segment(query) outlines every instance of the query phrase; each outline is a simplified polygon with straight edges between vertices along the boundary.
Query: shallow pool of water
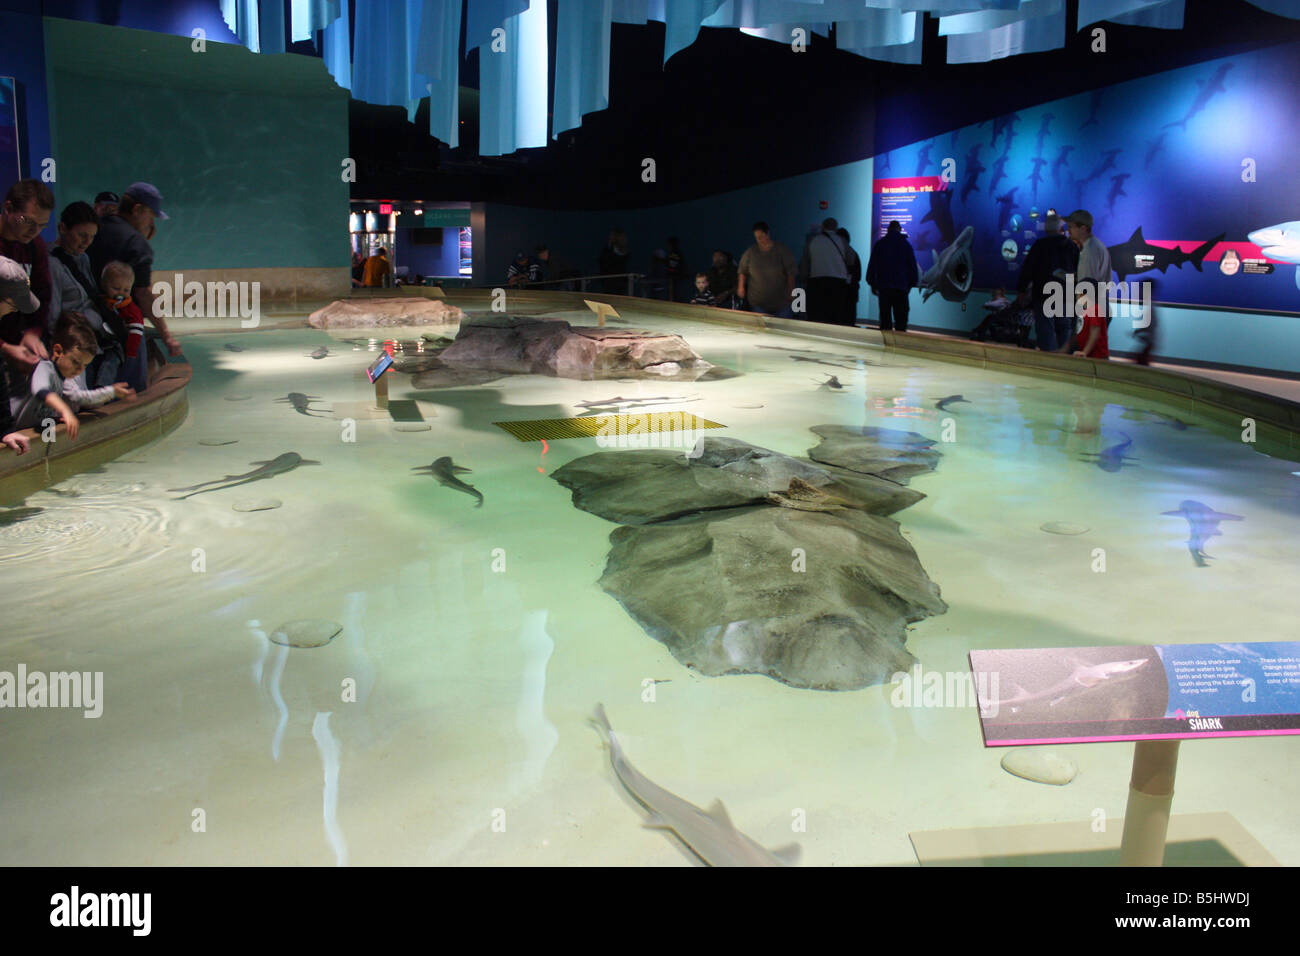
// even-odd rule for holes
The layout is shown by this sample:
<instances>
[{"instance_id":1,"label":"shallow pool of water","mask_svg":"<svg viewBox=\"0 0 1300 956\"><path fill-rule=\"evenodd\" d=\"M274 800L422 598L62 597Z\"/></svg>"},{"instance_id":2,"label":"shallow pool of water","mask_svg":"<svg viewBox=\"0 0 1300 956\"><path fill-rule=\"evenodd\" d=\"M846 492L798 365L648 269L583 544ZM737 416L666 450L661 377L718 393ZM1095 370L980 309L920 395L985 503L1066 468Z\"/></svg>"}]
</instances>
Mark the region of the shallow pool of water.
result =
<instances>
[{"instance_id":1,"label":"shallow pool of water","mask_svg":"<svg viewBox=\"0 0 1300 956\"><path fill-rule=\"evenodd\" d=\"M580 381L521 375L474 387L413 390L409 376L393 375L392 397L415 399L429 431L402 431L363 412L373 394L363 370L378 354L342 340L360 333L299 330L183 339L194 373L187 420L164 438L26 500L41 513L0 528L4 590L0 669L103 671L103 715L92 720L73 710L8 710L1 721L0 864L687 864L688 853L654 829L619 785L588 715L602 701L629 759L646 777L702 808L721 798L736 826L768 848L799 841L807 865L914 864L908 832L946 828L1115 818L1123 814L1132 744L1059 747L1081 770L1064 788L1030 783L1000 769L1001 750L984 750L974 707L893 708L888 686L844 693L798 690L761 676L705 677L682 666L598 586L614 524L572 506L570 493L548 476L560 465L599 450L595 438L521 443L493 422L569 417L610 396L678 396L677 407L726 426L714 432L795 456L817 444L813 424L877 425L918 431L939 441L940 465L910 484L928 497L895 516L950 609L911 627L908 648L926 670L965 672L971 649L1290 639L1300 604L1294 582L1300 527L1300 467L1214 435L1186 413L1089 387L935 362L863 346L624 312L630 325L681 333L706 360L742 374L712 382ZM1297 799L1296 737L1191 741L1183 746L1174 813L1229 811L1283 864L1300 864L1300 831L1277 809ZM1190 498L1241 517L1208 543L1206 568L1193 562L1185 520L1164 514ZM170 490L246 473L288 451L316 462L261 481L182 499ZM280 624L309 618L337 622L342 632L324 647L289 648L268 638ZM485 503L411 469L450 455ZM1130 460L1108 472L1093 459L1128 438ZM279 399L293 391L319 397L306 416ZM1068 536L1040 530L1052 521L1088 529ZM270 510L235 511L263 498L281 502ZM967 399L941 412L934 403L956 393Z\"/></svg>"}]
</instances>

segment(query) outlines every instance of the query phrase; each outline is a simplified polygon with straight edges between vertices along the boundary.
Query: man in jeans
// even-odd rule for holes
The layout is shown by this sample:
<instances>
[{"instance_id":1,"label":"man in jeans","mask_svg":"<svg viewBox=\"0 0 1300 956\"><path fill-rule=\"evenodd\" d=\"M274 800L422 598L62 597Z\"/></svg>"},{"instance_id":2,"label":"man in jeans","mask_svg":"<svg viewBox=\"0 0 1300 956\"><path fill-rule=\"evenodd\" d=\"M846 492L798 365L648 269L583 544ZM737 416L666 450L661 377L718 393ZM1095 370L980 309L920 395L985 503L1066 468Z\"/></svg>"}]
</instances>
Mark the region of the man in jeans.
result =
<instances>
[{"instance_id":1,"label":"man in jeans","mask_svg":"<svg viewBox=\"0 0 1300 956\"><path fill-rule=\"evenodd\" d=\"M873 293L878 297L880 310L879 329L884 332L896 328L900 332L907 332L910 291L919 281L919 271L913 249L902 232L901 225L897 220L890 222L885 236L873 245L865 279Z\"/></svg>"},{"instance_id":2,"label":"man in jeans","mask_svg":"<svg viewBox=\"0 0 1300 956\"><path fill-rule=\"evenodd\" d=\"M1060 231L1061 221L1054 213L1044 218L1045 234L1031 246L1021 270L1018 286L1017 306L1022 306L1026 300L1027 293L1031 294L1035 317L1037 347L1044 351L1056 351L1070 340L1073 304L1065 301L1064 277L1075 272L1078 261L1078 250L1074 243ZM1061 315L1047 315L1048 296L1054 289L1053 310Z\"/></svg>"}]
</instances>

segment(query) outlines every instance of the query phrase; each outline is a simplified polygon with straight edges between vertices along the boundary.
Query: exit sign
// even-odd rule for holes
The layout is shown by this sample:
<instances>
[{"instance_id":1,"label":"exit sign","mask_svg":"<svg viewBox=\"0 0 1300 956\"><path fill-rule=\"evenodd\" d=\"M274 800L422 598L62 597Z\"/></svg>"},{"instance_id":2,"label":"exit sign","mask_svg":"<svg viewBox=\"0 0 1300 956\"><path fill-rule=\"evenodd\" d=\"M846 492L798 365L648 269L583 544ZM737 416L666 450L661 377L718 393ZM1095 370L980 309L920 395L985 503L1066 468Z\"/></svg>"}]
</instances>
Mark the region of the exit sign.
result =
<instances>
[{"instance_id":1,"label":"exit sign","mask_svg":"<svg viewBox=\"0 0 1300 956\"><path fill-rule=\"evenodd\" d=\"M379 212L384 215L391 214L392 210L392 203L379 203Z\"/></svg>"}]
</instances>

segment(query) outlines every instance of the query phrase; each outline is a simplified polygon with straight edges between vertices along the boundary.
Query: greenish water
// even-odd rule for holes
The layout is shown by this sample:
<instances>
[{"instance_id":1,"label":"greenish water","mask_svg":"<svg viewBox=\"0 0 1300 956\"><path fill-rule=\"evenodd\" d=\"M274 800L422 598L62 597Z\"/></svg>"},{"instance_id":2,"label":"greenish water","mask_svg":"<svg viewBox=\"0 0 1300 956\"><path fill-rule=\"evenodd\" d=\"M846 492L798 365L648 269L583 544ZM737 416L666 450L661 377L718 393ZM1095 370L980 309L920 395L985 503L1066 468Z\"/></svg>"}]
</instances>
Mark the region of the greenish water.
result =
<instances>
[{"instance_id":1,"label":"greenish water","mask_svg":"<svg viewBox=\"0 0 1300 956\"><path fill-rule=\"evenodd\" d=\"M363 369L377 354L311 329L183 339L195 371L186 423L162 439L26 500L41 513L0 528L4 589L0 669L103 671L103 716L54 709L5 711L1 723L0 864L683 864L689 859L668 836L640 827L645 815L621 790L587 716L601 700L630 761L650 779L702 808L721 797L737 827L766 847L799 841L805 865L913 863L909 831L1090 820L1124 813L1131 744L1059 747L1081 770L1068 787L1041 786L1008 775L982 741L974 708L892 708L887 687L837 694L792 689L762 676L703 677L683 667L597 586L614 524L576 509L549 472L598 448L595 439L521 443L492 423L579 415L578 402L642 395L699 399L670 405L725 425L717 433L797 456L817 443L812 424L886 425L941 439L939 468L910 482L928 497L895 516L951 610L912 627L907 647L925 670L965 672L970 649L1289 639L1294 634L1296 545L1300 538L1300 467L1211 434L1187 414L1096 389L921 360L857 346L625 312L629 324L679 332L709 361L743 374L707 382L589 382L516 375L477 387L422 391L395 375L392 397L412 400L431 429L407 432L361 414L372 393ZM1174 812L1229 811L1283 864L1300 864L1300 833L1275 809L1296 800L1295 762L1295 737L1189 741L1182 750ZM1208 543L1209 567L1194 565L1185 520L1164 515L1188 498L1241 517ZM262 481L179 500L168 490L245 472L288 451L319 462ZM278 625L303 618L335 621L343 631L324 648L286 648L267 639ZM486 503L411 470L450 455ZM1087 458L1127 437L1134 460L1109 473ZM320 397L312 418L274 400L292 391ZM1069 537L1039 530L1048 521L1089 528ZM273 510L234 511L237 501L279 499ZM934 402L955 393L969 400L941 413ZM337 351L321 361L306 356L323 343ZM818 385L832 373L846 386L838 392Z\"/></svg>"}]
</instances>

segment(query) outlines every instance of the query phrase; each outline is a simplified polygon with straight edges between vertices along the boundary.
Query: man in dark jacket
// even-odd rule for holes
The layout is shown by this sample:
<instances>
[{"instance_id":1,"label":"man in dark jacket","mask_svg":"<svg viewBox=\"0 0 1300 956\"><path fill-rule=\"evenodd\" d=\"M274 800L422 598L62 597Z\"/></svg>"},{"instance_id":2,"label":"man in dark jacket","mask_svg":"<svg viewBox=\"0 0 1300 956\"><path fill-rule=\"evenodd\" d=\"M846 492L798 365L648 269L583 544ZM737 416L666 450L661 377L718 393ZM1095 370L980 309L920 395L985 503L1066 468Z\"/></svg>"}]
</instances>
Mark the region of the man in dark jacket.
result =
<instances>
[{"instance_id":1,"label":"man in dark jacket","mask_svg":"<svg viewBox=\"0 0 1300 956\"><path fill-rule=\"evenodd\" d=\"M907 331L910 289L916 286L919 279L919 272L913 248L903 234L899 221L890 221L886 235L873 246L867 269L866 280L872 291L879 298L880 314L879 329L884 331L896 328L901 332Z\"/></svg>"},{"instance_id":2,"label":"man in dark jacket","mask_svg":"<svg viewBox=\"0 0 1300 956\"><path fill-rule=\"evenodd\" d=\"M1065 302L1064 277L1076 271L1078 260L1078 249L1072 241L1061 232L1059 217L1051 213L1044 221L1045 235L1034 243L1027 254L1019 277L1017 304L1024 305L1028 292L1034 309L1037 346L1042 351L1056 351L1061 344L1060 333L1068 335L1073 312L1072 303ZM1061 311L1062 315L1048 315L1045 307L1054 288L1053 311Z\"/></svg>"}]
</instances>

